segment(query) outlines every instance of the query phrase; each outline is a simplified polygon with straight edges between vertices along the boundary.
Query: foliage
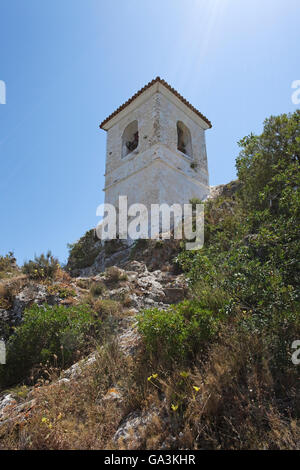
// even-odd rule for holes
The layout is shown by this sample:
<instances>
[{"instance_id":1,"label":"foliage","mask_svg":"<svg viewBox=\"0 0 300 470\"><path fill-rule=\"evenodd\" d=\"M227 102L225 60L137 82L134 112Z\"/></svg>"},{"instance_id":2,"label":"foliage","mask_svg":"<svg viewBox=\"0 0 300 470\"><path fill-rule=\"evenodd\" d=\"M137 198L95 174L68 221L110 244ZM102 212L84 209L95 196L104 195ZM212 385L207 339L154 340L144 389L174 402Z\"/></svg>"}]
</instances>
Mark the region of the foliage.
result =
<instances>
[{"instance_id":1,"label":"foliage","mask_svg":"<svg viewBox=\"0 0 300 470\"><path fill-rule=\"evenodd\" d=\"M66 285L62 285L54 284L53 285L49 285L47 286L47 290L50 295L58 295L60 299L65 299L76 296L76 291Z\"/></svg>"},{"instance_id":2,"label":"foliage","mask_svg":"<svg viewBox=\"0 0 300 470\"><path fill-rule=\"evenodd\" d=\"M216 334L218 330L219 317L214 315L212 311L203 309L198 302L186 300L178 304L171 306L168 310L162 311L156 308L146 310L138 316L138 328L144 339L146 345L150 352L167 359L184 359L200 351L206 343L210 341Z\"/></svg>"},{"instance_id":3,"label":"foliage","mask_svg":"<svg viewBox=\"0 0 300 470\"><path fill-rule=\"evenodd\" d=\"M295 208L294 204L299 202L299 185L300 143L300 109L291 115L284 114L276 117L272 116L265 120L263 133L259 136L251 134L238 142L242 149L236 163L239 179L242 184L241 196L244 206L251 210L267 211L274 215L282 213L290 215L289 208L293 211ZM286 201L287 196L292 197L291 201Z\"/></svg>"},{"instance_id":4,"label":"foliage","mask_svg":"<svg viewBox=\"0 0 300 470\"><path fill-rule=\"evenodd\" d=\"M239 141L242 149L236 163L239 177L242 183L242 188L240 194L243 208L247 212L248 232L257 234L253 241L253 251L265 262L269 260L281 273L285 284L299 285L299 239L300 217L300 109L292 114L288 115L273 116L265 121L263 133L259 136L250 135Z\"/></svg>"},{"instance_id":5,"label":"foliage","mask_svg":"<svg viewBox=\"0 0 300 470\"><path fill-rule=\"evenodd\" d=\"M95 230L91 229L85 233L86 234L76 242L72 244L68 244L69 252L69 257L68 261L67 266L70 271L87 267L91 266L102 249L101 241L97 238Z\"/></svg>"},{"instance_id":6,"label":"foliage","mask_svg":"<svg viewBox=\"0 0 300 470\"><path fill-rule=\"evenodd\" d=\"M10 252L4 256L0 256L0 279L2 279L8 277L15 271L16 271L16 260L14 256L13 252Z\"/></svg>"},{"instance_id":7,"label":"foliage","mask_svg":"<svg viewBox=\"0 0 300 470\"><path fill-rule=\"evenodd\" d=\"M55 274L59 268L59 264L58 259L52 256L51 251L48 251L46 255L42 254L39 256L35 256L34 260L30 260L29 262L25 262L23 268L23 272L28 275L31 279L40 280L49 278L53 278Z\"/></svg>"},{"instance_id":8,"label":"foliage","mask_svg":"<svg viewBox=\"0 0 300 470\"><path fill-rule=\"evenodd\" d=\"M52 307L48 305L40 306L35 304L25 311L22 323L18 326L10 337L6 345L7 349L7 364L0 367L0 386L7 386L28 378L29 373L35 366L44 365L48 362L59 367L66 367L92 346L92 339L97 336L101 323L87 306L56 306Z\"/></svg>"},{"instance_id":9,"label":"foliage","mask_svg":"<svg viewBox=\"0 0 300 470\"><path fill-rule=\"evenodd\" d=\"M206 284L206 290L210 287L212 294L216 289L226 292L226 300L221 310L231 315L245 311L252 321L262 326L272 322L274 316L297 311L299 298L299 215L300 200L299 196L300 180L299 164L300 146L299 133L300 112L266 119L263 133L259 136L251 135L241 140L242 150L237 160L238 175L241 182L239 193L235 199L228 197L220 197L205 204L205 244L203 249L197 252L182 252L176 259L187 273L192 287L199 282Z\"/></svg>"},{"instance_id":10,"label":"foliage","mask_svg":"<svg viewBox=\"0 0 300 470\"><path fill-rule=\"evenodd\" d=\"M293 341L300 338L299 272L299 130L299 112L266 119L261 136L249 135L240 142L241 152L237 160L239 182L233 195L229 187L219 198L205 202L205 244L203 249L195 252L182 250L176 261L186 273L190 287L189 299L164 311L156 309L145 310L138 315L138 327L144 342L132 357L110 347L103 347L94 369L85 370L80 382L66 386L62 384L41 389L38 404L21 435L14 423L5 425L0 434L0 444L10 448L98 448L159 449L163 448L206 449L298 449L300 439L299 416L299 368L291 360ZM138 428L139 440L134 440L135 432L129 438L116 442L114 438L118 425L133 412L142 418ZM91 296L96 313L114 315L115 304ZM122 394L122 407L116 399L107 398Z\"/></svg>"}]
</instances>

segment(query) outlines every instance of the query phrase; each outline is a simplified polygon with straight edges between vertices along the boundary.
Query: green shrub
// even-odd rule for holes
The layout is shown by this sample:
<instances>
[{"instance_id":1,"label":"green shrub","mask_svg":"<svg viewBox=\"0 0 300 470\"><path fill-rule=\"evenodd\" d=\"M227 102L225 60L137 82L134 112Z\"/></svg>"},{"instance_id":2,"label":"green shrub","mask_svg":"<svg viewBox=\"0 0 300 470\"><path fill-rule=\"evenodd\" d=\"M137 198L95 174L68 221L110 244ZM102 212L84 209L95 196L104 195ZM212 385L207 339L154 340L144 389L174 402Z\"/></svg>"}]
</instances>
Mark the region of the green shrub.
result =
<instances>
[{"instance_id":1,"label":"green shrub","mask_svg":"<svg viewBox=\"0 0 300 470\"><path fill-rule=\"evenodd\" d=\"M300 109L291 114L283 114L279 116L272 116L265 120L262 134L258 136L251 134L240 141L241 151L236 163L239 178L242 183L240 193L243 208L247 215L247 223L248 233L252 235L250 245L254 255L264 262L269 261L280 270L283 281L287 284L298 286L300 281L299 258L300 182Z\"/></svg>"},{"instance_id":2,"label":"green shrub","mask_svg":"<svg viewBox=\"0 0 300 470\"><path fill-rule=\"evenodd\" d=\"M293 337L297 337L299 329L299 266L300 174L299 168L300 140L299 130L300 110L290 115L283 115L267 119L264 124L264 130L260 136L251 135L241 140L240 145L242 149L237 160L237 167L240 183L234 197L221 196L205 203L205 243L203 249L196 252L182 251L176 259L188 277L192 294L202 307L220 311L239 328L251 335L258 335L270 354L274 368L289 370L290 364L290 349Z\"/></svg>"},{"instance_id":3,"label":"green shrub","mask_svg":"<svg viewBox=\"0 0 300 470\"><path fill-rule=\"evenodd\" d=\"M62 286L55 284L47 286L47 290L50 295L57 295L62 299L66 299L70 297L75 297L76 295L76 291L73 289L66 286Z\"/></svg>"},{"instance_id":4,"label":"green shrub","mask_svg":"<svg viewBox=\"0 0 300 470\"><path fill-rule=\"evenodd\" d=\"M211 310L214 312L218 312L222 310L224 306L229 302L231 298L229 292L226 290L217 286L212 286L208 283L202 280L197 282L193 285L192 294L193 299L197 301L202 308Z\"/></svg>"},{"instance_id":5,"label":"green shrub","mask_svg":"<svg viewBox=\"0 0 300 470\"><path fill-rule=\"evenodd\" d=\"M156 308L146 310L138 316L138 328L144 339L147 349L152 353L167 360L184 359L201 351L213 339L217 332L220 319L219 315L214 315L212 311L204 309L200 306L198 302L185 300L181 303L171 306L165 311L160 310Z\"/></svg>"},{"instance_id":6,"label":"green shrub","mask_svg":"<svg viewBox=\"0 0 300 470\"><path fill-rule=\"evenodd\" d=\"M49 363L61 367L68 367L80 355L87 352L91 348L92 339L98 335L101 323L94 315L91 309L86 306L56 306L52 307L48 305L39 306L35 304L25 311L22 323L16 328L14 333L9 339L6 345L7 351L7 364L0 366L0 383L2 387L12 385L27 379L32 368L38 365Z\"/></svg>"},{"instance_id":7,"label":"green shrub","mask_svg":"<svg viewBox=\"0 0 300 470\"><path fill-rule=\"evenodd\" d=\"M42 254L39 256L35 256L34 261L30 260L29 262L25 262L23 268L23 272L28 275L31 279L40 280L49 278L53 278L59 267L58 259L53 257L50 250L46 255Z\"/></svg>"},{"instance_id":8,"label":"green shrub","mask_svg":"<svg viewBox=\"0 0 300 470\"><path fill-rule=\"evenodd\" d=\"M101 240L98 239L95 230L91 229L82 237L76 242L72 244L68 244L69 252L69 256L67 266L70 271L80 269L91 266L95 260L98 255L102 250Z\"/></svg>"}]
</instances>

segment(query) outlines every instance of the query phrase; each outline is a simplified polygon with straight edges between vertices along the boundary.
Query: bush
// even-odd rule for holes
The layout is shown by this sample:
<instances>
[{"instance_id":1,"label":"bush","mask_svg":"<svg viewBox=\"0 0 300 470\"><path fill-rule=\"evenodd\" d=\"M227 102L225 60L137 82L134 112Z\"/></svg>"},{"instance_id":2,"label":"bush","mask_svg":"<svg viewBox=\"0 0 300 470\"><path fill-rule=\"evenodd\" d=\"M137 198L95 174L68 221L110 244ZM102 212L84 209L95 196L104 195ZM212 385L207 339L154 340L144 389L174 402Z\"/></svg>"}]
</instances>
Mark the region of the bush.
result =
<instances>
[{"instance_id":1,"label":"bush","mask_svg":"<svg viewBox=\"0 0 300 470\"><path fill-rule=\"evenodd\" d=\"M121 300L123 307L128 308L132 305L132 300L131 296L128 293L124 293L121 299Z\"/></svg>"},{"instance_id":2,"label":"bush","mask_svg":"<svg viewBox=\"0 0 300 470\"><path fill-rule=\"evenodd\" d=\"M105 286L103 282L101 282L103 281L93 282L90 288L90 292L93 297L97 297L103 294L104 290L105 290Z\"/></svg>"},{"instance_id":3,"label":"bush","mask_svg":"<svg viewBox=\"0 0 300 470\"><path fill-rule=\"evenodd\" d=\"M55 274L59 268L59 264L58 259L53 257L50 250L46 255L42 254L39 256L35 256L34 261L30 260L29 262L25 262L23 268L23 272L28 275L31 279L40 280L49 278L53 278Z\"/></svg>"},{"instance_id":4,"label":"bush","mask_svg":"<svg viewBox=\"0 0 300 470\"><path fill-rule=\"evenodd\" d=\"M13 252L9 252L8 254L4 256L0 256L0 279L6 278L6 277L12 273L17 270L16 264L16 260L14 256Z\"/></svg>"},{"instance_id":5,"label":"bush","mask_svg":"<svg viewBox=\"0 0 300 470\"><path fill-rule=\"evenodd\" d=\"M86 306L57 306L51 307L47 305L41 306L34 305L25 311L22 324L16 328L14 333L9 339L6 345L7 349L7 364L0 366L0 383L1 387L12 385L28 378L32 368L37 365L54 364L59 367L69 366L80 355L87 352L91 346L91 339L97 336L101 322L94 315L90 308Z\"/></svg>"},{"instance_id":6,"label":"bush","mask_svg":"<svg viewBox=\"0 0 300 470\"><path fill-rule=\"evenodd\" d=\"M90 278L79 278L78 280L77 278L75 282L77 286L78 287L85 290L91 289L90 288L93 282L92 281Z\"/></svg>"},{"instance_id":7,"label":"bush","mask_svg":"<svg viewBox=\"0 0 300 470\"><path fill-rule=\"evenodd\" d=\"M231 449L241 450L250 449L270 449L274 450L299 448L300 429L298 425L299 413L299 393L297 367L291 363L289 350L285 351L287 367L284 374L279 370L277 359L273 358L274 348L266 341L266 336L253 334L225 328L210 350L209 357L205 364L196 365L191 372L192 383L197 384L197 393L181 392L185 397L182 439L178 444L178 448ZM172 392L177 387L178 379L172 383ZM275 333L281 334L278 329Z\"/></svg>"},{"instance_id":8,"label":"bush","mask_svg":"<svg viewBox=\"0 0 300 470\"><path fill-rule=\"evenodd\" d=\"M147 348L150 352L167 360L184 359L196 354L200 351L213 339L217 332L220 318L218 315L214 315L212 311L204 309L200 306L198 302L186 300L174 306L170 306L167 311L162 311L156 308L146 310L138 316L138 328L144 339Z\"/></svg>"},{"instance_id":9,"label":"bush","mask_svg":"<svg viewBox=\"0 0 300 470\"><path fill-rule=\"evenodd\" d=\"M217 290L225 292L223 310L232 314L238 314L241 310L251 314L256 324L262 327L270 322L274 316L295 311L295 306L299 300L299 254L300 180L299 162L300 146L299 126L300 118L300 110L292 114L273 117L265 120L263 133L258 136L252 134L240 141L241 151L236 164L241 183L234 198L220 196L216 199L207 202L205 208L205 244L203 249L197 252L182 252L177 259L180 265L186 272L193 287L200 281L205 283L213 293Z\"/></svg>"},{"instance_id":10,"label":"bush","mask_svg":"<svg viewBox=\"0 0 300 470\"><path fill-rule=\"evenodd\" d=\"M102 316L113 316L117 315L121 310L122 312L122 307L119 301L108 299L99 299L94 302L93 307L96 312Z\"/></svg>"},{"instance_id":11,"label":"bush","mask_svg":"<svg viewBox=\"0 0 300 470\"><path fill-rule=\"evenodd\" d=\"M60 299L64 299L76 297L76 291L73 289L67 286L57 285L58 284L55 284L47 286L47 290L50 295L58 295Z\"/></svg>"},{"instance_id":12,"label":"bush","mask_svg":"<svg viewBox=\"0 0 300 470\"><path fill-rule=\"evenodd\" d=\"M106 276L107 280L112 282L116 282L127 279L127 275L121 271L118 267L114 266L110 266L112 267L107 268L106 272Z\"/></svg>"},{"instance_id":13,"label":"bush","mask_svg":"<svg viewBox=\"0 0 300 470\"><path fill-rule=\"evenodd\" d=\"M69 257L68 261L67 266L70 271L80 269L91 266L95 260L98 255L102 250L101 240L98 239L95 230L91 229L82 237L76 242L72 244L68 244L69 252Z\"/></svg>"},{"instance_id":14,"label":"bush","mask_svg":"<svg viewBox=\"0 0 300 470\"><path fill-rule=\"evenodd\" d=\"M203 249L196 252L183 251L176 260L187 274L193 294L202 307L220 311L239 328L251 335L259 335L263 343L268 344L272 359L270 363L274 368L288 370L289 355L288 350L299 326L299 264L299 226L300 206L299 202L300 174L299 168L300 140L299 132L300 110L293 114L274 117L265 120L263 133L258 136L252 134L239 142L242 149L237 160L238 177L241 182L235 196L230 198L223 195L206 203L205 210L205 244Z\"/></svg>"}]
</instances>

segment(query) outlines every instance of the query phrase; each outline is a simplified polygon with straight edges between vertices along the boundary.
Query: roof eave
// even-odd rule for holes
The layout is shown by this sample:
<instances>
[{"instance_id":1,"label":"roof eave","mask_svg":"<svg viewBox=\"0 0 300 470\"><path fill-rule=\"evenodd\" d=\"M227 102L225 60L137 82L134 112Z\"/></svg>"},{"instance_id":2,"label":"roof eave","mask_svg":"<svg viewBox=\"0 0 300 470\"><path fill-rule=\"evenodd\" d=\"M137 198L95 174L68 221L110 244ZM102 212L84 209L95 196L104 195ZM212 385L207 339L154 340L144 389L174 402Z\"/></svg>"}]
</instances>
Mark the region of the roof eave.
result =
<instances>
[{"instance_id":1,"label":"roof eave","mask_svg":"<svg viewBox=\"0 0 300 470\"><path fill-rule=\"evenodd\" d=\"M147 90L152 87L155 83L159 83L171 92L182 102L199 117L202 119L207 126L207 129L211 128L212 126L211 122L199 111L181 95L164 80L159 77L155 78L136 93L122 105L119 107L102 122L99 127L102 129L107 131L109 128L109 122L123 110Z\"/></svg>"}]
</instances>

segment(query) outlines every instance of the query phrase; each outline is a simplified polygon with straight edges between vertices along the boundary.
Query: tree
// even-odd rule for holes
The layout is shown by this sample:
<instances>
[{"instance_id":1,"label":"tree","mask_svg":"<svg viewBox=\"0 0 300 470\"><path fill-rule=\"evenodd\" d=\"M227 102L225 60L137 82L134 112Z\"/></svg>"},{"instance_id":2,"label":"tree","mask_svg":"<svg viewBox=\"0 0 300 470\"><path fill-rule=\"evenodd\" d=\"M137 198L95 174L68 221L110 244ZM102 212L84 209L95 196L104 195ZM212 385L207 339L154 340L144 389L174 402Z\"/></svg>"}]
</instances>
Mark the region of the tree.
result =
<instances>
[{"instance_id":1,"label":"tree","mask_svg":"<svg viewBox=\"0 0 300 470\"><path fill-rule=\"evenodd\" d=\"M243 138L239 143L242 150L237 158L236 165L239 179L242 183L241 197L246 208L254 210L269 210L271 214L290 213L287 197L293 208L299 197L300 136L300 109L291 114L284 114L277 116L272 116L265 120L262 134L258 136L251 134Z\"/></svg>"}]
</instances>

